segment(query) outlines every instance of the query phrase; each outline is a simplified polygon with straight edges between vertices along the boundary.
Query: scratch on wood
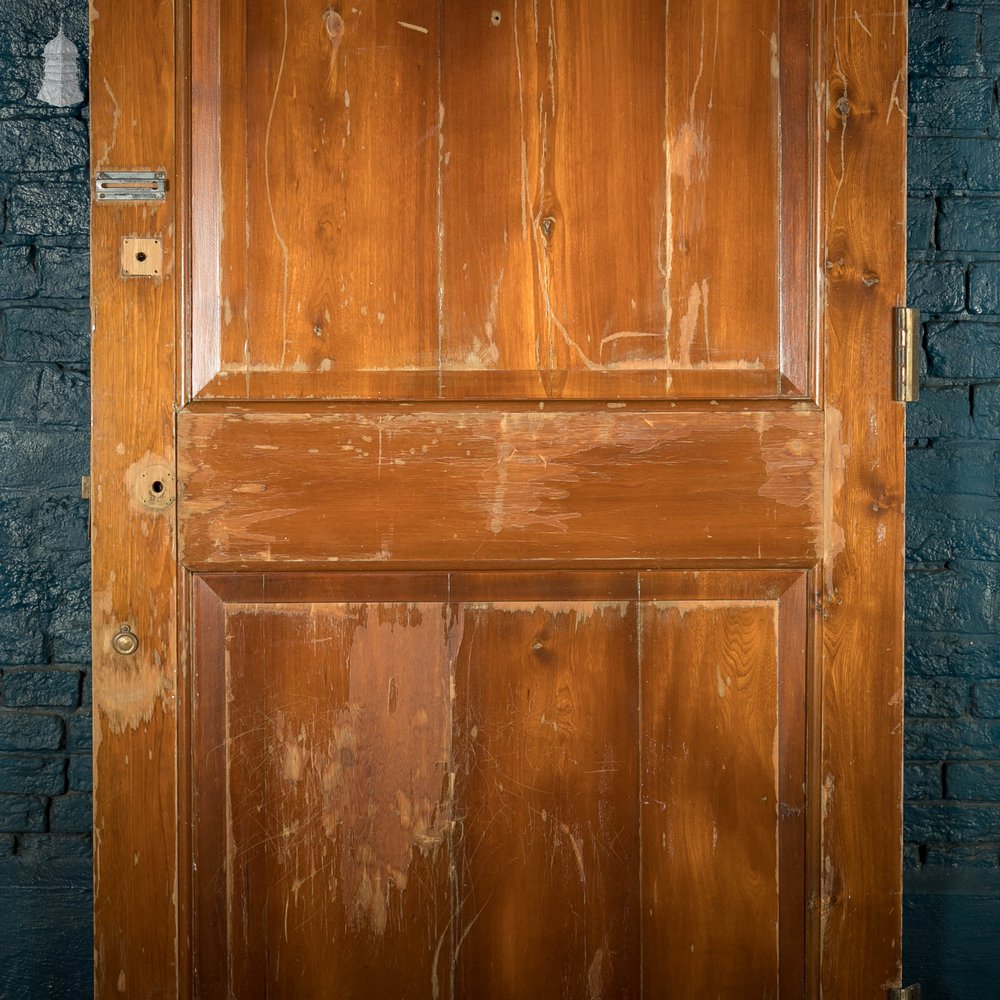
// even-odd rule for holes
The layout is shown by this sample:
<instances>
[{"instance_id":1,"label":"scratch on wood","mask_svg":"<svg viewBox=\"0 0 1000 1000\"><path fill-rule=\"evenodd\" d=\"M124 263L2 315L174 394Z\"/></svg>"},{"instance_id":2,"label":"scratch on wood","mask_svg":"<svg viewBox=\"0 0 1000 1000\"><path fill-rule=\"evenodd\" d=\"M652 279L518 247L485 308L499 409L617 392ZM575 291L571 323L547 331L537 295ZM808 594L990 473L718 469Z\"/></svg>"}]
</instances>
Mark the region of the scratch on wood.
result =
<instances>
[{"instance_id":1,"label":"scratch on wood","mask_svg":"<svg viewBox=\"0 0 1000 1000\"><path fill-rule=\"evenodd\" d=\"M519 23L518 0L514 0L514 34L515 55L518 83L518 99L520 130L521 182L521 206L522 240L527 242L529 237L528 220L529 186L526 139L522 65L519 34Z\"/></svg>"},{"instance_id":2,"label":"scratch on wood","mask_svg":"<svg viewBox=\"0 0 1000 1000\"><path fill-rule=\"evenodd\" d=\"M323 17L324 28L329 39L330 43L329 68L327 80L327 88L330 95L334 96L337 90L339 49L345 32L345 24L341 15L332 8L327 8ZM349 102L345 92L345 107L349 107Z\"/></svg>"},{"instance_id":3,"label":"scratch on wood","mask_svg":"<svg viewBox=\"0 0 1000 1000\"><path fill-rule=\"evenodd\" d=\"M898 111L905 124L906 118L906 110L901 101L899 96L900 90L900 86L906 73L906 66L900 68L894 80L890 97L886 118L886 124L889 124L894 110Z\"/></svg>"},{"instance_id":4,"label":"scratch on wood","mask_svg":"<svg viewBox=\"0 0 1000 1000\"><path fill-rule=\"evenodd\" d=\"M427 35L430 30L426 27L403 21L397 21L398 25L406 29Z\"/></svg>"},{"instance_id":5,"label":"scratch on wood","mask_svg":"<svg viewBox=\"0 0 1000 1000\"><path fill-rule=\"evenodd\" d=\"M284 367L288 345L287 328L287 316L289 293L289 248L279 229L275 211L270 170L271 137L273 122L287 57L289 21L288 12L288 0L283 0L283 37L281 55L265 132L264 159L265 188L269 213L275 237L281 251L283 260L282 307L281 323L282 335L282 350L280 367Z\"/></svg>"},{"instance_id":6,"label":"scratch on wood","mask_svg":"<svg viewBox=\"0 0 1000 1000\"><path fill-rule=\"evenodd\" d=\"M785 438L775 441L769 441L766 436L771 427L771 419L763 414L759 416L761 453L765 463L766 480L758 490L758 495L787 506L798 507L811 504L821 488L821 469L810 448L798 437Z\"/></svg>"},{"instance_id":7,"label":"scratch on wood","mask_svg":"<svg viewBox=\"0 0 1000 1000\"><path fill-rule=\"evenodd\" d=\"M836 505L839 501L845 482L846 460L850 450L843 442L843 417L840 410L828 402L826 410L826 459L828 486L824 494L824 575L827 598L832 598L835 593L834 571L836 560L845 549L845 533L843 528L836 520Z\"/></svg>"},{"instance_id":8,"label":"scratch on wood","mask_svg":"<svg viewBox=\"0 0 1000 1000\"><path fill-rule=\"evenodd\" d=\"M110 150L115 147L117 142L117 135L121 119L121 110L106 76L103 78L104 86L112 105L112 119L110 135L104 143L104 148L95 167L99 168L107 167Z\"/></svg>"},{"instance_id":9,"label":"scratch on wood","mask_svg":"<svg viewBox=\"0 0 1000 1000\"><path fill-rule=\"evenodd\" d=\"M311 643L331 642L334 662L344 663L348 674L347 700L333 715L317 709L316 697L287 699L271 714L279 747L278 772L285 785L286 813L307 817L281 831L283 857L293 867L293 911L301 908L298 894L328 862L325 840L334 842L339 865L336 883L349 924L379 936L385 933L398 896L406 890L414 853L427 856L445 845L451 821L453 790L441 767L450 759L449 649L462 622L447 618L439 604L347 605L323 610L291 608L282 613L301 619L300 634Z\"/></svg>"}]
</instances>

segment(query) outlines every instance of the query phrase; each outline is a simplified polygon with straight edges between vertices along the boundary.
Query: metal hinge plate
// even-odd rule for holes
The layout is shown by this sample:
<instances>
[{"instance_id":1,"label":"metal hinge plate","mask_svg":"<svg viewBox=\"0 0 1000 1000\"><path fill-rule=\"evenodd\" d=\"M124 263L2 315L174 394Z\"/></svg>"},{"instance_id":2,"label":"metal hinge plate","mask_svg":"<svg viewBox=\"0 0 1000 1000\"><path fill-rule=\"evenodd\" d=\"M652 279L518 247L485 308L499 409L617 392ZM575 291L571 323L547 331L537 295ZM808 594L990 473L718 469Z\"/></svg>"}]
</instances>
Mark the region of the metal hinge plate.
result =
<instances>
[{"instance_id":1,"label":"metal hinge plate","mask_svg":"<svg viewBox=\"0 0 1000 1000\"><path fill-rule=\"evenodd\" d=\"M895 373L894 384L894 399L899 402L907 402L916 401L919 397L919 370L920 314L918 310L906 307L896 307L893 312L894 330ZM910 1000L904 996L903 1000Z\"/></svg>"},{"instance_id":2,"label":"metal hinge plate","mask_svg":"<svg viewBox=\"0 0 1000 1000\"><path fill-rule=\"evenodd\" d=\"M102 171L95 174L95 195L97 201L165 201L167 174L163 171Z\"/></svg>"},{"instance_id":3,"label":"metal hinge plate","mask_svg":"<svg viewBox=\"0 0 1000 1000\"><path fill-rule=\"evenodd\" d=\"M888 996L889 1000L921 1000L921 988L919 984L915 984L904 988L893 988L889 990Z\"/></svg>"}]
</instances>

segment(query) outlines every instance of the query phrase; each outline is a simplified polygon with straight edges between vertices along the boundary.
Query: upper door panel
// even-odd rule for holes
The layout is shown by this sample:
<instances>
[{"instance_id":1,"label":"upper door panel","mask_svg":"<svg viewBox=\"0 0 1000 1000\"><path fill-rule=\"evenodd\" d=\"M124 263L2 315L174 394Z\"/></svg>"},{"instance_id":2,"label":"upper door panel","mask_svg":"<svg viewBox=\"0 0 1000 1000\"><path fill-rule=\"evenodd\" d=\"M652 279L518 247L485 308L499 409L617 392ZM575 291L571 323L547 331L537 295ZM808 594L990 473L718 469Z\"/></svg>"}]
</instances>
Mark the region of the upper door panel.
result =
<instances>
[{"instance_id":1,"label":"upper door panel","mask_svg":"<svg viewBox=\"0 0 1000 1000\"><path fill-rule=\"evenodd\" d=\"M802 397L810 395L814 286L810 123L811 31L806 0L708 0L672 4L650 0L613 6L559 2L386 0L354 6L319 0L196 0L193 5L192 395L203 398L481 399Z\"/></svg>"}]
</instances>

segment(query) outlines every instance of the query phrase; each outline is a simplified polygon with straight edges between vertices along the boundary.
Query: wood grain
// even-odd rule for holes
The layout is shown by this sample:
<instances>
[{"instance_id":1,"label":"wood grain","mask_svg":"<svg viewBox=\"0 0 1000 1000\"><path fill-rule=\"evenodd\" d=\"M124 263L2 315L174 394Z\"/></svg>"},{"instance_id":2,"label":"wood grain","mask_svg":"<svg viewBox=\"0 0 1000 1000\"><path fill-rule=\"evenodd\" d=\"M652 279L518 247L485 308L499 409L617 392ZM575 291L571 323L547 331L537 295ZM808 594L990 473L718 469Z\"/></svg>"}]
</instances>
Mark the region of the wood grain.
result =
<instances>
[{"instance_id":1,"label":"wood grain","mask_svg":"<svg viewBox=\"0 0 1000 1000\"><path fill-rule=\"evenodd\" d=\"M824 603L823 885L822 890L822 990L826 997L876 998L901 980L901 798L903 683L902 660L903 584L904 405L893 402L891 366L881 364L873 376L871 359L892 357L891 307L903 303L905 263L906 6L868 2L848 8L834 1L826 5L828 78L826 176L826 398L829 484Z\"/></svg>"},{"instance_id":2,"label":"wood grain","mask_svg":"<svg viewBox=\"0 0 1000 1000\"><path fill-rule=\"evenodd\" d=\"M456 844L456 997L501 998L539 993L536 983L546 982L545 995L562 998L637 995L640 976L638 883L640 860L638 813L637 610L634 602L553 602L537 599L521 603L501 600L460 605L461 638L456 665L456 794L461 812L461 835Z\"/></svg>"},{"instance_id":3,"label":"wood grain","mask_svg":"<svg viewBox=\"0 0 1000 1000\"><path fill-rule=\"evenodd\" d=\"M754 995L803 996L805 847L804 799L807 645L806 574L793 572L640 573L564 572L213 575L195 578L197 641L194 669L196 720L195 866L200 927L195 952L198 996L258 995L262 985L288 998L343 997L546 997L691 995L753 981Z\"/></svg>"},{"instance_id":4,"label":"wood grain","mask_svg":"<svg viewBox=\"0 0 1000 1000\"><path fill-rule=\"evenodd\" d=\"M296 0L193 0L177 7L95 0L92 75L94 168L165 168L171 180L164 205L94 205L94 564L96 996L513 996L741 993L874 999L899 982L903 410L890 401L891 306L902 302L906 10L790 0L635 2L609 16L563 4L392 2L350 9ZM123 282L117 270L122 235L164 239L165 277ZM177 472L177 507L150 507L149 481ZM108 640L125 623L141 638L131 660L110 655ZM191 361L178 372L176 341Z\"/></svg>"},{"instance_id":5,"label":"wood grain","mask_svg":"<svg viewBox=\"0 0 1000 1000\"><path fill-rule=\"evenodd\" d=\"M517 563L579 559L698 560L712 559L807 562L817 557L822 513L822 416L818 412L685 414L607 410L575 413L369 410L352 414L314 410L269 412L235 409L183 412L180 417L181 547L186 564L196 568L302 563L322 567L330 562Z\"/></svg>"},{"instance_id":6,"label":"wood grain","mask_svg":"<svg viewBox=\"0 0 1000 1000\"><path fill-rule=\"evenodd\" d=\"M175 377L175 203L172 195L163 203L94 203L91 219L92 301L92 502L95 893L95 996L176 996L178 991L176 732L175 510L147 506L148 470L173 471L173 408ZM95 0L91 8L91 160L93 169L157 169L174 177L174 5L144 0L126 3ZM162 238L165 264L163 278L121 278L121 238L138 235ZM128 625L140 642L131 658L112 652L111 638L122 625Z\"/></svg>"},{"instance_id":7,"label":"wood grain","mask_svg":"<svg viewBox=\"0 0 1000 1000\"><path fill-rule=\"evenodd\" d=\"M640 0L608 12L560 3L442 4L434 0L398 0L369 9L320 7L306 1L201 0L193 5L194 173L192 387L200 398L589 398L603 391L616 398L802 396L808 393L815 285L808 190L817 165L808 155L809 62L793 54L783 76L779 56L809 50L804 0L668 4ZM752 233L752 249L730 234Z\"/></svg>"},{"instance_id":8,"label":"wood grain","mask_svg":"<svg viewBox=\"0 0 1000 1000\"><path fill-rule=\"evenodd\" d=\"M805 995L805 942L803 876L805 869L805 676L806 652L805 579L776 575L772 583L786 588L779 598L762 599L760 583L743 588L730 584L727 598L719 587L692 579L692 599L654 600L643 605L640 662L642 681L642 809L644 942L659 942L644 965L643 987L649 995L715 996L736 995L796 997ZM644 577L643 594L657 597L664 592L662 578Z\"/></svg>"}]
</instances>

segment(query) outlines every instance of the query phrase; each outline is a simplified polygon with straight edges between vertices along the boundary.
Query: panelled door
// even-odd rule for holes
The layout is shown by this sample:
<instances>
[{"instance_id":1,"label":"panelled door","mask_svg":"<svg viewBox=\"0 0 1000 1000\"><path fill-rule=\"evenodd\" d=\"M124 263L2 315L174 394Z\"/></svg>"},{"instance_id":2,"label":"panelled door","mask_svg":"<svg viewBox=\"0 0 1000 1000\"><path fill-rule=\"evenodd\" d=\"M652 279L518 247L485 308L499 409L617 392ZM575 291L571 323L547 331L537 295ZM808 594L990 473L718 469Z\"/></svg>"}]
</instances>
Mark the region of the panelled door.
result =
<instances>
[{"instance_id":1,"label":"panelled door","mask_svg":"<svg viewBox=\"0 0 1000 1000\"><path fill-rule=\"evenodd\" d=\"M164 171L163 199L94 201L94 603L96 980L99 997L338 998L882 997L899 980L903 410L892 398L892 306L902 304L906 6L797 0L489 0L92 0L93 169Z\"/></svg>"}]
</instances>

